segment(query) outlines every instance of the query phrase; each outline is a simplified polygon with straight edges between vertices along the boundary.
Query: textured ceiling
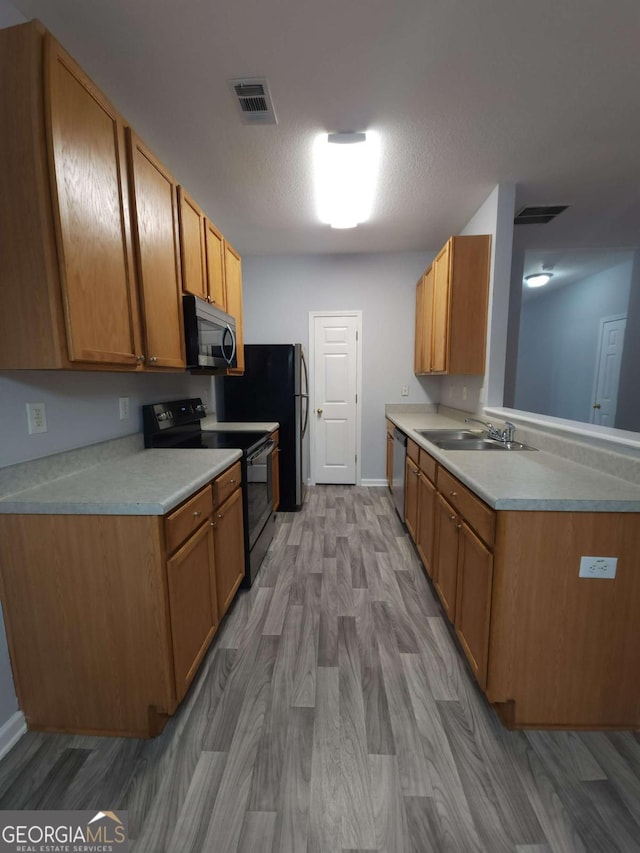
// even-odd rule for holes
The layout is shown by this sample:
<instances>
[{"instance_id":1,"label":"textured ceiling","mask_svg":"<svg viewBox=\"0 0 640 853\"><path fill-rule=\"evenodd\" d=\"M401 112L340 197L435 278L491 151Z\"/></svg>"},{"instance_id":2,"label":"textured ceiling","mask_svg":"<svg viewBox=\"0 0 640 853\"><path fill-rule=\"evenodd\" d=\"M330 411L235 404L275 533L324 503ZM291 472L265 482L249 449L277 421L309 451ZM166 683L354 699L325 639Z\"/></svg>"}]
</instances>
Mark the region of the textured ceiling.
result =
<instances>
[{"instance_id":1,"label":"textured ceiling","mask_svg":"<svg viewBox=\"0 0 640 853\"><path fill-rule=\"evenodd\" d=\"M343 0L98 0L16 0L13 4L26 18L39 17L77 59L243 254L433 250L464 225L498 181L518 183L517 204L572 203L554 227L574 229L577 242L587 228L609 227L619 245L637 237L640 134L638 36L640 32L640 4L635 0ZM351 231L336 231L320 224L315 217L310 153L314 136L322 131L377 129L382 138L382 167L373 219ZM226 80L251 75L268 77L279 125L251 127L242 124ZM607 208L615 202L619 214L602 214L600 226L589 226L596 203Z\"/></svg>"}]
</instances>

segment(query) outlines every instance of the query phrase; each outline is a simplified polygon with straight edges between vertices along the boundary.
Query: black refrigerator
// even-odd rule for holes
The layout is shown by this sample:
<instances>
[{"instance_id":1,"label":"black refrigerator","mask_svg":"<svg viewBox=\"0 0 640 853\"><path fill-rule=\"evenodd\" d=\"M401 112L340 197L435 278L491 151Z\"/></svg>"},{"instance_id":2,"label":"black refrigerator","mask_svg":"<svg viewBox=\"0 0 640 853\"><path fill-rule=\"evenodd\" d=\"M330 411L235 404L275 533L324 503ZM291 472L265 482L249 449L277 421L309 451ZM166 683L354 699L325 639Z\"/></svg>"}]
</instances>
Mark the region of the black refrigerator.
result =
<instances>
[{"instance_id":1,"label":"black refrigerator","mask_svg":"<svg viewBox=\"0 0 640 853\"><path fill-rule=\"evenodd\" d=\"M229 421L278 421L279 427L280 511L297 511L303 506L306 481L306 444L304 440L308 423L308 371L301 343L292 344L244 345L245 369L244 376L224 377L224 420Z\"/></svg>"}]
</instances>

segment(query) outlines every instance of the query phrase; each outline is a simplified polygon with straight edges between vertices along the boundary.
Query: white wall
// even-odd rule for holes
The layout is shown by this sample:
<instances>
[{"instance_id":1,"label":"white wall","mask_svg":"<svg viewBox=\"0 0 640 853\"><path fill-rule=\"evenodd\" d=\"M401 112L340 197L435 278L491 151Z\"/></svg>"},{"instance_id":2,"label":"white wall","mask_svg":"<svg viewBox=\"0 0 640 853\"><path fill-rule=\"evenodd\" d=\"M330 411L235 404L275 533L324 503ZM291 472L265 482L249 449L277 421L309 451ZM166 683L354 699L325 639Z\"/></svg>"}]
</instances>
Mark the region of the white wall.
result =
<instances>
[{"instance_id":1,"label":"white wall","mask_svg":"<svg viewBox=\"0 0 640 853\"><path fill-rule=\"evenodd\" d=\"M362 476L363 480L382 479L385 475L385 437L383 417L384 404L390 402L435 403L439 401L441 377L417 378L413 373L416 282L434 256L434 252L359 255L252 257L243 260L245 343L285 343L302 342L308 350L309 311L361 310L363 315L362 354ZM400 397L401 384L409 384L409 397Z\"/></svg>"},{"instance_id":2,"label":"white wall","mask_svg":"<svg viewBox=\"0 0 640 853\"><path fill-rule=\"evenodd\" d=\"M515 205L515 184L501 184L496 186L487 199L461 231L460 235L488 234L492 236L486 359L485 376L452 376L443 378L442 404L472 412L479 412L483 405L502 405L503 394L508 320L514 209Z\"/></svg>"}]
</instances>

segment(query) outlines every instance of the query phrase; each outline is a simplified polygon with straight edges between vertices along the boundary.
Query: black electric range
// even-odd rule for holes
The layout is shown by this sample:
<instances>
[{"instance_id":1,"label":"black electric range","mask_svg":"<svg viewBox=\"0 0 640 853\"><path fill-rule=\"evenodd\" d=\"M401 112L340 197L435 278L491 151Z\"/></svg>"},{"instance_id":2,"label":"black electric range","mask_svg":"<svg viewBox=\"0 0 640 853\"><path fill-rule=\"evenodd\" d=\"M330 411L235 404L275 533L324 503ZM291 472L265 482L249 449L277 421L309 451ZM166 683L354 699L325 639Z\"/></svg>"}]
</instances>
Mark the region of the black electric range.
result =
<instances>
[{"instance_id":1,"label":"black electric range","mask_svg":"<svg viewBox=\"0 0 640 853\"><path fill-rule=\"evenodd\" d=\"M142 406L145 447L159 449L237 449L241 450L242 489L245 548L245 575L244 586L250 587L258 571L272 538L275 518L273 511L273 477L272 455L275 445L267 431L216 431L202 430L200 421L206 417L206 410L199 397Z\"/></svg>"}]
</instances>

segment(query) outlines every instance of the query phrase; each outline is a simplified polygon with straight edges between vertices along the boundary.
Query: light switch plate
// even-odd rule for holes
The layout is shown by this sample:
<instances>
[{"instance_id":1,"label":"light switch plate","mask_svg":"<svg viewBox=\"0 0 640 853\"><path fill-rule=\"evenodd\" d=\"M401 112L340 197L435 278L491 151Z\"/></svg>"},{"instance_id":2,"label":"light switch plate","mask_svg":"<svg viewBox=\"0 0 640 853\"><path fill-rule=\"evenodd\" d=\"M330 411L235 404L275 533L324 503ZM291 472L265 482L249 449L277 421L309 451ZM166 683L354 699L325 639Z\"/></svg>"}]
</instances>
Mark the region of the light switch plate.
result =
<instances>
[{"instance_id":1,"label":"light switch plate","mask_svg":"<svg viewBox=\"0 0 640 853\"><path fill-rule=\"evenodd\" d=\"M580 562L579 577L586 578L599 578L612 579L616 577L617 563L617 557L582 556Z\"/></svg>"}]
</instances>

